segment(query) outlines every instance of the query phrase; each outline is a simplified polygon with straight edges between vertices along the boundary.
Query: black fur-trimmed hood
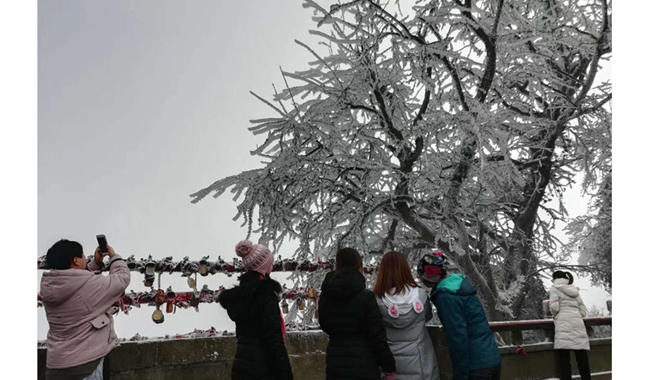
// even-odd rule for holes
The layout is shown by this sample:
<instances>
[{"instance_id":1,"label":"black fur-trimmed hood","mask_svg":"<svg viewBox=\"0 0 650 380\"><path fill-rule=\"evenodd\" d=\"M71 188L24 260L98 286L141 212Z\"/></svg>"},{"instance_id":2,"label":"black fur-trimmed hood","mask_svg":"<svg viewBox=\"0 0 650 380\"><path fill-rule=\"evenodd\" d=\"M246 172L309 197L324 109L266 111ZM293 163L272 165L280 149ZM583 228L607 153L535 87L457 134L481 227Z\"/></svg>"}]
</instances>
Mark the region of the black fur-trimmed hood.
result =
<instances>
[{"instance_id":1,"label":"black fur-trimmed hood","mask_svg":"<svg viewBox=\"0 0 650 380\"><path fill-rule=\"evenodd\" d=\"M279 301L279 297L282 291L281 285L276 281L268 277L261 278L262 276L256 272L249 271L241 275L239 279L240 284L230 289L222 291L217 300L223 308L227 310L230 317L235 320L241 315L249 310L250 304L258 299L260 301L272 298Z\"/></svg>"}]
</instances>

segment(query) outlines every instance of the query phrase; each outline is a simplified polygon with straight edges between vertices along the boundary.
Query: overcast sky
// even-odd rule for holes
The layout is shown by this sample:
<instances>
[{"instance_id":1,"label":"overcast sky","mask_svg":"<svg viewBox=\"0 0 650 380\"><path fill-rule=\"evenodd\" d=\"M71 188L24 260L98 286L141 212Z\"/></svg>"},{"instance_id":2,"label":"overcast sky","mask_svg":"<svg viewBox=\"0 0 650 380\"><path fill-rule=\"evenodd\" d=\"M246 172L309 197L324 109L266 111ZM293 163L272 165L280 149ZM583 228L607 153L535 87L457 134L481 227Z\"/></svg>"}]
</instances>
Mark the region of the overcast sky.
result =
<instances>
[{"instance_id":1,"label":"overcast sky","mask_svg":"<svg viewBox=\"0 0 650 380\"><path fill-rule=\"evenodd\" d=\"M39 1L38 94L38 257L60 238L78 240L90 255L96 245L95 235L103 233L118 253L127 255L199 259L203 256L233 258L235 243L244 238L247 230L231 220L237 209L229 194L192 205L189 195L218 179L259 166L259 160L248 155L265 137L254 137L247 129L250 119L269 116L269 109L249 94L249 90L270 99L273 83L281 87L280 65L286 70L305 69L312 56L293 42L296 38L313 45L311 12L302 8L301 1L248 0L244 1L115 0L74 2ZM156 326L149 320L154 308L147 307L117 319L117 334L128 337L138 332L151 336L187 332L197 328L233 328L218 305L203 305L200 314L188 309L168 318L163 325ZM566 194L569 210L574 216L585 211L587 205L577 189ZM605 293L600 289L587 289L586 300L603 308ZM44 339L47 329L43 309L39 309L39 339ZM221 276L208 279L211 288L233 283ZM133 273L133 289L144 290L141 275ZM163 279L163 286L185 283L183 278ZM294 245L284 245L287 257Z\"/></svg>"}]
</instances>

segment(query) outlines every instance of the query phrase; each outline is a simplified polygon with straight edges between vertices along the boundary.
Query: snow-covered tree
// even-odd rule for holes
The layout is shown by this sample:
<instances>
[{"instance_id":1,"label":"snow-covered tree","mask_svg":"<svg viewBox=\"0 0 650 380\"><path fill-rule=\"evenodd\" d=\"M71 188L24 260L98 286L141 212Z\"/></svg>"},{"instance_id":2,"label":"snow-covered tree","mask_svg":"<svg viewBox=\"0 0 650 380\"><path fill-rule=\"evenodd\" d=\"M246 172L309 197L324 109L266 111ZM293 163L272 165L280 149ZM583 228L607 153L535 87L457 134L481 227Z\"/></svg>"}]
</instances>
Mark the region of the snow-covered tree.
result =
<instances>
[{"instance_id":1,"label":"snow-covered tree","mask_svg":"<svg viewBox=\"0 0 650 380\"><path fill-rule=\"evenodd\" d=\"M304 7L312 9L319 29L310 32L322 38L325 49L317 50L296 40L315 57L306 71L283 72L286 88L269 101L253 94L271 108L276 116L252 121L251 132L266 135L266 141L250 153L264 159L264 167L224 178L192 195L194 203L213 193L216 198L229 189L235 193L240 217L265 240L278 244L288 237L301 240L296 255L301 258L330 257L340 246L354 246L371 258L390 249L399 249L416 262L424 250L438 246L473 281L492 319L540 318L544 289L539 276L541 266L554 262L559 244L550 232L556 221L567 217L561 195L579 171L592 170L591 185L603 180L597 160L609 154L609 113L604 107L611 99L610 83L594 85L601 61L611 56L611 10L607 0L419 0L406 13L404 1L389 2L356 0L324 8L313 0L304 0ZM555 210L549 203L552 197L561 200Z\"/></svg>"},{"instance_id":2,"label":"snow-covered tree","mask_svg":"<svg viewBox=\"0 0 650 380\"><path fill-rule=\"evenodd\" d=\"M612 292L612 179L611 169L600 185L597 193L593 195L589 214L575 218L565 227L571 234L571 240L564 249L571 256L576 250L579 254L578 261L590 275L594 285L603 285L608 292Z\"/></svg>"}]
</instances>

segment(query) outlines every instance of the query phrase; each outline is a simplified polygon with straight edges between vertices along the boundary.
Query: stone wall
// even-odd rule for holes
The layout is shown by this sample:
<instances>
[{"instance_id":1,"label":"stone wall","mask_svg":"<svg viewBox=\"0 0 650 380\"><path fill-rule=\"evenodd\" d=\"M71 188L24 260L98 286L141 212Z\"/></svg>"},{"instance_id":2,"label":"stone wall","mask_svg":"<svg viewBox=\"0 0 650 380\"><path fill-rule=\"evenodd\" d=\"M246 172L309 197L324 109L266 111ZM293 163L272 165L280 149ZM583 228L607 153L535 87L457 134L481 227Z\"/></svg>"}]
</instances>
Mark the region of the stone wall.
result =
<instances>
[{"instance_id":1,"label":"stone wall","mask_svg":"<svg viewBox=\"0 0 650 380\"><path fill-rule=\"evenodd\" d=\"M200 380L229 379L231 362L236 350L236 339L232 337L126 343L114 350L109 357L111 380ZM526 354L516 353L517 347L501 347L503 359L502 380L529 379L546 379L556 376L556 356L551 342L523 346ZM289 332L287 336L287 344L295 380L325 380L325 353L328 341L327 335L321 332ZM611 371L611 339L592 339L590 358L592 372ZM445 335L440 327L430 327L430 331L443 380L452 380L451 365ZM38 349L39 380L45 378L45 349ZM573 368L577 375L577 366L574 361ZM598 377L602 379L612 377Z\"/></svg>"}]
</instances>

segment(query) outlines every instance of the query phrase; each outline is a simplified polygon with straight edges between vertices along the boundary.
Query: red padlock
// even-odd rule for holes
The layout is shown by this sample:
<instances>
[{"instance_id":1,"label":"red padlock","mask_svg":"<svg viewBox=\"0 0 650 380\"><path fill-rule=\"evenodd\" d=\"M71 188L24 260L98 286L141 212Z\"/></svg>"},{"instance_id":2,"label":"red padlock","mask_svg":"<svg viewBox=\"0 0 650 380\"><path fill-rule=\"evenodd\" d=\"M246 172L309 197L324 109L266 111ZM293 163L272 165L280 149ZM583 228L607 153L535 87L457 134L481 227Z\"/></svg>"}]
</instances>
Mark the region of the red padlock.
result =
<instances>
[{"instance_id":1,"label":"red padlock","mask_svg":"<svg viewBox=\"0 0 650 380\"><path fill-rule=\"evenodd\" d=\"M155 302L157 305L161 305L165 303L165 291L161 289L159 289L155 297Z\"/></svg>"},{"instance_id":2,"label":"red padlock","mask_svg":"<svg viewBox=\"0 0 650 380\"><path fill-rule=\"evenodd\" d=\"M167 294L166 295L167 302L166 307L166 311L167 313L171 313L175 312L175 292L168 290Z\"/></svg>"}]
</instances>

